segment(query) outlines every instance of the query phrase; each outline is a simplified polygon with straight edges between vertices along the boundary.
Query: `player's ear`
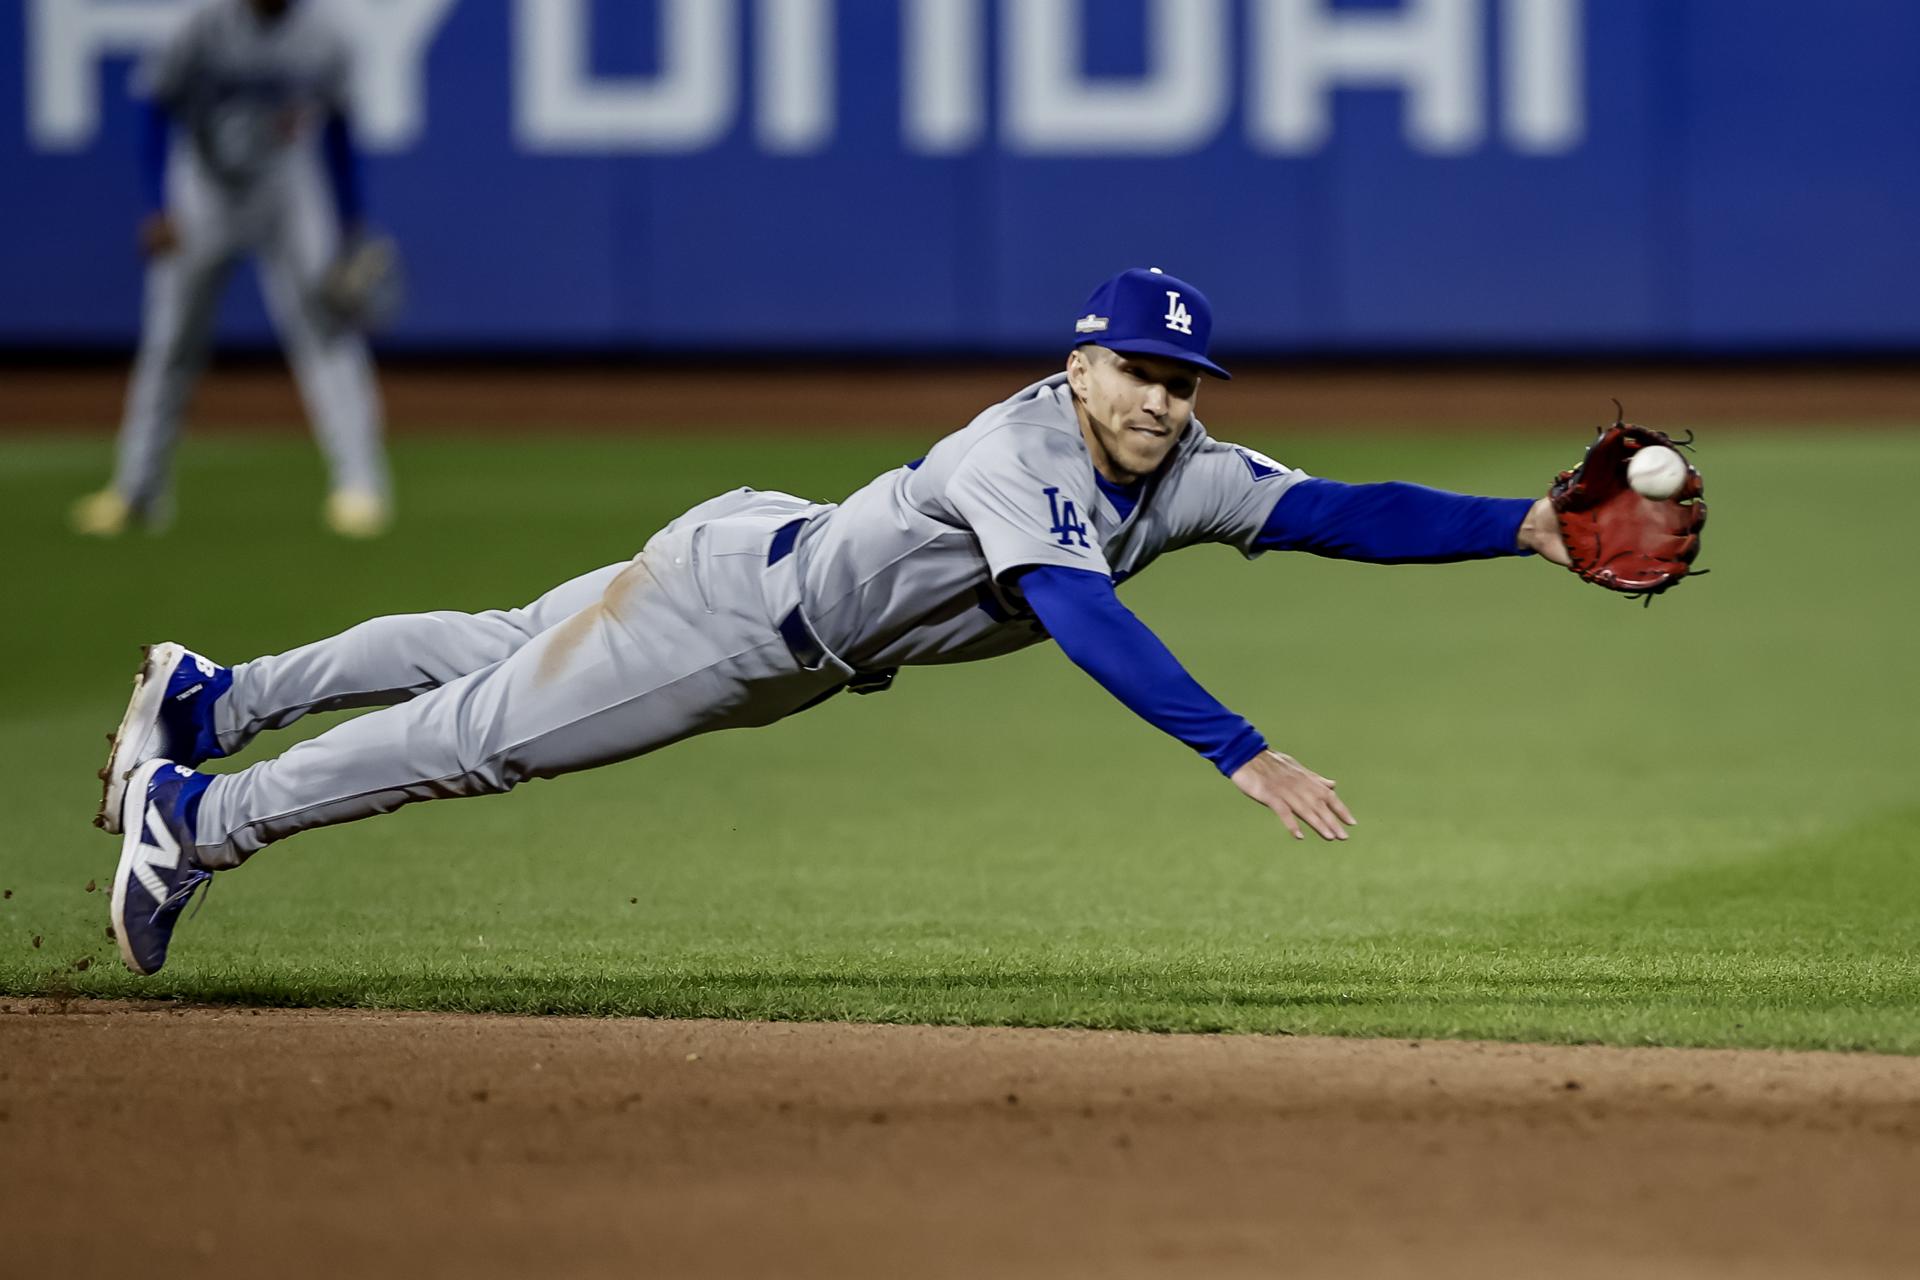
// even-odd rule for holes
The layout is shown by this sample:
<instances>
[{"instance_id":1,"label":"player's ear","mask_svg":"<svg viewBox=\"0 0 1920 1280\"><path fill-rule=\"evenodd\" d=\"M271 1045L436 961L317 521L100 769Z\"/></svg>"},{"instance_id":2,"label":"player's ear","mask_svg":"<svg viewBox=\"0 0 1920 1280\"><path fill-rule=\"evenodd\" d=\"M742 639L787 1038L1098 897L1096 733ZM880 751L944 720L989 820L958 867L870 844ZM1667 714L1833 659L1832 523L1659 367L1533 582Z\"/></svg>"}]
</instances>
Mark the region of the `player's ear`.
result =
<instances>
[{"instance_id":1,"label":"player's ear","mask_svg":"<svg viewBox=\"0 0 1920 1280\"><path fill-rule=\"evenodd\" d=\"M1070 387L1076 395L1085 395L1091 368L1086 348L1082 346L1071 349L1067 357L1066 368Z\"/></svg>"}]
</instances>

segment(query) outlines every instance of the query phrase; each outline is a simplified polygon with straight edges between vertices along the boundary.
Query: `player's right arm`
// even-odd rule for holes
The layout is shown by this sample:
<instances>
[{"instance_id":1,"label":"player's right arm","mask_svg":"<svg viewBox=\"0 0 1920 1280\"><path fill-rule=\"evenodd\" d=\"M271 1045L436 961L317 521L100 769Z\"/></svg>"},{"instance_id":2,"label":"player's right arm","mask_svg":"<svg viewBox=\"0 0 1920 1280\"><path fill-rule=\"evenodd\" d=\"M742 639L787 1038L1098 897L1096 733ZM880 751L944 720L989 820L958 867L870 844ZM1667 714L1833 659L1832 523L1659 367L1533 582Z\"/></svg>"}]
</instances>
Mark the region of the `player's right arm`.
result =
<instances>
[{"instance_id":1,"label":"player's right arm","mask_svg":"<svg viewBox=\"0 0 1920 1280\"><path fill-rule=\"evenodd\" d=\"M1143 622L1120 602L1108 575L1081 569L1041 566L1020 569L1011 574L1032 610L1062 651L1130 710L1203 755L1245 794L1277 814L1297 840L1303 837L1302 822L1326 840L1344 840L1354 817L1335 792L1335 783L1271 748L1255 728L1208 693Z\"/></svg>"},{"instance_id":2,"label":"player's right arm","mask_svg":"<svg viewBox=\"0 0 1920 1280\"><path fill-rule=\"evenodd\" d=\"M137 235L142 252L150 257L164 256L178 247L178 234L167 208L166 185L171 139L173 114L193 77L199 25L205 21L205 10L196 11L180 24L143 63L135 80L140 112L138 154L144 209Z\"/></svg>"},{"instance_id":3,"label":"player's right arm","mask_svg":"<svg viewBox=\"0 0 1920 1280\"><path fill-rule=\"evenodd\" d=\"M1151 630L1118 600L1109 568L1085 521L1098 496L1078 437L1010 423L978 439L946 478L942 489L949 505L974 533L994 580L1017 589L1060 649L1126 707L1207 758L1244 793L1273 810L1299 839L1302 821L1328 840L1345 839L1343 824L1354 820L1327 780L1270 749L1259 732L1202 688Z\"/></svg>"}]
</instances>

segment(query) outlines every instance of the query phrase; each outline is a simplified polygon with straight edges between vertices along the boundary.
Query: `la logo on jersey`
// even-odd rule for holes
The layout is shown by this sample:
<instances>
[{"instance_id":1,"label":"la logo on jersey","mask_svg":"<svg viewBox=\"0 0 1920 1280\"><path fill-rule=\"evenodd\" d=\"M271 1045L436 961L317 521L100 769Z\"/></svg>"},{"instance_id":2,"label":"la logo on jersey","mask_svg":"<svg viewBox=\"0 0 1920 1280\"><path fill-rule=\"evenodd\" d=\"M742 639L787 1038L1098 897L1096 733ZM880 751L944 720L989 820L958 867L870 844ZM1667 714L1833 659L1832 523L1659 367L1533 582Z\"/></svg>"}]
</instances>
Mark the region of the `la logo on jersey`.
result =
<instances>
[{"instance_id":1,"label":"la logo on jersey","mask_svg":"<svg viewBox=\"0 0 1920 1280\"><path fill-rule=\"evenodd\" d=\"M1053 524L1050 532L1056 536L1059 545L1072 547L1077 537L1078 547L1086 548L1090 545L1086 537L1087 526L1079 519L1076 507L1071 498L1062 499L1058 487L1049 487L1043 490L1049 501Z\"/></svg>"},{"instance_id":2,"label":"la logo on jersey","mask_svg":"<svg viewBox=\"0 0 1920 1280\"><path fill-rule=\"evenodd\" d=\"M1187 336L1192 336L1192 317L1188 308L1180 301L1181 292L1168 289L1167 296L1169 301L1168 310L1165 319L1167 329L1175 331Z\"/></svg>"}]
</instances>

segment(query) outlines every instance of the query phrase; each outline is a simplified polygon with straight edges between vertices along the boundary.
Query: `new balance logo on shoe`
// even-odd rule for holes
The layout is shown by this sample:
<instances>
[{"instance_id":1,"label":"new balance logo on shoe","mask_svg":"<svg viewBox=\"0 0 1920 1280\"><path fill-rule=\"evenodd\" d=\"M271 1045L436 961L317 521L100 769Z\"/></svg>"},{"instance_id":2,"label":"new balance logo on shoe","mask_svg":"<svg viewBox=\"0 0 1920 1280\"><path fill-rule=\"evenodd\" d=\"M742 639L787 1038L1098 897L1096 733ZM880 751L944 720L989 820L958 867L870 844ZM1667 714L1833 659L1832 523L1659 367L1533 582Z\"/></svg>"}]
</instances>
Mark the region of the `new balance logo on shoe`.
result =
<instances>
[{"instance_id":1,"label":"new balance logo on shoe","mask_svg":"<svg viewBox=\"0 0 1920 1280\"><path fill-rule=\"evenodd\" d=\"M180 862L181 850L180 844L166 824L158 806L150 801L147 806L145 817L148 839L142 843L153 852L134 866L134 875L158 904L166 900L171 892L168 882L160 873L160 869L177 870ZM173 766L180 774L191 776L191 770Z\"/></svg>"}]
</instances>

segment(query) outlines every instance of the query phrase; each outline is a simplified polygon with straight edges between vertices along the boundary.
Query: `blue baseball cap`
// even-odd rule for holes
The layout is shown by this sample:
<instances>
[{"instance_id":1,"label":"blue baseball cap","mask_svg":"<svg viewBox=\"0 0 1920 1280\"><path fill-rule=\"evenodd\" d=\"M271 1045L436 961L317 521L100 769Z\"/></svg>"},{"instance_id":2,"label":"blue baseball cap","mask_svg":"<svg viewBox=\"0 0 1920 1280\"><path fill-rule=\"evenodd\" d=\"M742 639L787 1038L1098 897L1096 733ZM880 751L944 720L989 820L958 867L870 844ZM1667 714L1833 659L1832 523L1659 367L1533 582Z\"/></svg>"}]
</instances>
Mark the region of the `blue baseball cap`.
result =
<instances>
[{"instance_id":1,"label":"blue baseball cap","mask_svg":"<svg viewBox=\"0 0 1920 1280\"><path fill-rule=\"evenodd\" d=\"M1211 305L1201 290L1156 268L1131 268L1099 285L1089 297L1084 313L1075 321L1075 346L1095 344L1120 352L1157 355L1188 363L1226 381L1231 375L1207 356L1212 323Z\"/></svg>"}]
</instances>

